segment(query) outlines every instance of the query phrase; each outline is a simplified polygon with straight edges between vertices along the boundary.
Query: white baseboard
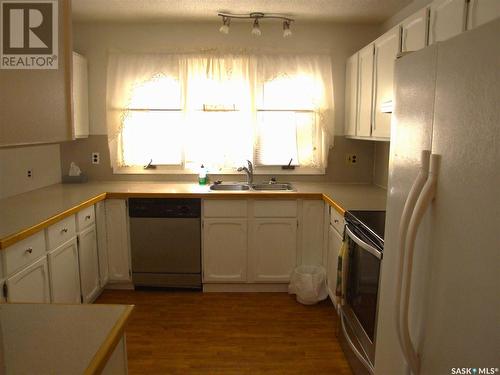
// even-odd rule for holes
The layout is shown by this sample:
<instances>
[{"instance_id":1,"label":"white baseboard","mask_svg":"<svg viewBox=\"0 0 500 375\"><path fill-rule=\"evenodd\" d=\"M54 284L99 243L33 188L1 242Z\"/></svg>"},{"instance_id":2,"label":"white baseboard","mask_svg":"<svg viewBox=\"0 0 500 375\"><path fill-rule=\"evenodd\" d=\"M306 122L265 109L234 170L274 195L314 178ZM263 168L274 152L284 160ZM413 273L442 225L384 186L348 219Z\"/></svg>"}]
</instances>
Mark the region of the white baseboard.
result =
<instances>
[{"instance_id":1,"label":"white baseboard","mask_svg":"<svg viewBox=\"0 0 500 375\"><path fill-rule=\"evenodd\" d=\"M203 283L203 292L283 292L288 293L288 283L279 284L273 283L275 284L241 284L233 283L235 284L213 283Z\"/></svg>"}]
</instances>

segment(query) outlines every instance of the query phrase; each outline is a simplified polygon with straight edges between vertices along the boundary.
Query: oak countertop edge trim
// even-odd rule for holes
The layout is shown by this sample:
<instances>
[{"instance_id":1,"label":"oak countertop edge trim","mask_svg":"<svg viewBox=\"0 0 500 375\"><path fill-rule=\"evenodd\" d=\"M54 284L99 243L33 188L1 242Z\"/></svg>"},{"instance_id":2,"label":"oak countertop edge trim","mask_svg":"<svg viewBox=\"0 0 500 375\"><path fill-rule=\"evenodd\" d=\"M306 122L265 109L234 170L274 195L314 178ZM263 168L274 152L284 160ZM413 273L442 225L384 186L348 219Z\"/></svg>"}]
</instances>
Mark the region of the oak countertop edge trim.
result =
<instances>
[{"instance_id":1,"label":"oak countertop edge trim","mask_svg":"<svg viewBox=\"0 0 500 375\"><path fill-rule=\"evenodd\" d=\"M104 341L93 357L83 375L94 375L101 374L118 343L124 334L125 328L128 321L135 306L133 305L127 305L124 311L109 333Z\"/></svg>"},{"instance_id":2,"label":"oak countertop edge trim","mask_svg":"<svg viewBox=\"0 0 500 375\"><path fill-rule=\"evenodd\" d=\"M332 207L342 215L344 215L346 210L331 197L323 193L288 192L258 193L239 192L221 193L156 193L126 192L103 192L76 205L62 212L56 214L32 226L9 235L0 239L0 250L3 250L12 245L40 231L61 220L78 212L83 209L106 199L122 199L140 197L167 198L165 197L180 198L222 199L246 199L250 198L263 199L321 199Z\"/></svg>"}]
</instances>

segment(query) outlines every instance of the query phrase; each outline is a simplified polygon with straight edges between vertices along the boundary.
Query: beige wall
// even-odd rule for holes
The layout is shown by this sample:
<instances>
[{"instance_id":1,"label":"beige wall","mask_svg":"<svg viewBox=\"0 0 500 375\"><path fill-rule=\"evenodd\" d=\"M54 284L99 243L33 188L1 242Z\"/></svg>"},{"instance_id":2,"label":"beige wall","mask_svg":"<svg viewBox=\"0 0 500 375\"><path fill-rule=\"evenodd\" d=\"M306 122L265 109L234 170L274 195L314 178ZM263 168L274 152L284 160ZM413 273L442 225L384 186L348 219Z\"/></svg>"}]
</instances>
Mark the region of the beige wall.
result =
<instances>
[{"instance_id":1,"label":"beige wall","mask_svg":"<svg viewBox=\"0 0 500 375\"><path fill-rule=\"evenodd\" d=\"M0 199L57 183L61 182L60 155L60 148L58 144L26 147L6 148L0 149ZM27 174L28 168L33 171L32 177L28 179Z\"/></svg>"},{"instance_id":2,"label":"beige wall","mask_svg":"<svg viewBox=\"0 0 500 375\"><path fill-rule=\"evenodd\" d=\"M297 21L293 26L294 35L290 38L282 38L281 22L263 22L262 27L263 35L259 38L250 35L251 23L242 21L234 21L227 36L217 31L221 24L214 22L205 22L195 23L191 22L156 24L107 24L93 23L75 24L73 28L74 34L74 49L87 57L89 64L89 101L91 134L106 134L105 109L107 53L111 50L139 52L185 52L212 49L235 51L264 52L325 53L332 55L334 89L336 133L343 134L344 112L344 82L346 58L378 35L380 27L376 25L362 25L322 23L304 23Z\"/></svg>"},{"instance_id":3,"label":"beige wall","mask_svg":"<svg viewBox=\"0 0 500 375\"><path fill-rule=\"evenodd\" d=\"M373 182L374 184L387 189L388 179L388 170L389 160L390 142L376 142L374 146L374 157Z\"/></svg>"},{"instance_id":4,"label":"beige wall","mask_svg":"<svg viewBox=\"0 0 500 375\"><path fill-rule=\"evenodd\" d=\"M83 23L74 25L74 49L87 57L89 64L89 92L90 132L93 136L86 140L63 143L61 147L63 173L67 173L71 161L76 161L88 175L89 179L100 180L194 180L195 176L175 175L113 175L109 162L106 134L106 76L107 54L110 50L136 52L186 52L213 49L225 51L316 53L325 53L331 55L333 72L336 133L335 146L329 155L329 164L326 175L316 176L295 176L283 179L322 181L332 181L344 183L372 183L373 177L374 144L370 142L348 140L342 137L344 126L344 107L345 59L366 44L376 38L380 29L380 25L363 25L295 22L293 29L293 36L284 40L280 22L267 22L262 24L263 35L259 39L250 34L251 25L247 22L234 21L227 36L218 32L219 23L211 22L195 23L191 22L158 24L121 24ZM345 163L345 153L357 153L359 162L355 167ZM97 166L90 163L90 156L93 151L101 152L101 164ZM237 179L242 177L225 175L224 180Z\"/></svg>"},{"instance_id":5,"label":"beige wall","mask_svg":"<svg viewBox=\"0 0 500 375\"><path fill-rule=\"evenodd\" d=\"M61 144L61 167L63 174L67 175L71 161L74 161L91 180L127 180L174 181L196 181L196 175L114 175L110 166L110 160L106 135L93 135L86 139L78 140ZM374 142L347 139L342 136L335 136L335 148L330 152L328 167L325 175L303 176L296 175L290 176L276 176L282 180L305 181L323 181L343 183L373 183L373 172ZM243 174L239 175L210 176L214 180L220 179L227 181L240 180L244 178ZM346 153L356 154L359 162L355 165L347 165L345 158ZM92 165L91 160L91 152L100 152L101 161L99 165ZM263 180L272 176L258 175L255 180Z\"/></svg>"}]
</instances>

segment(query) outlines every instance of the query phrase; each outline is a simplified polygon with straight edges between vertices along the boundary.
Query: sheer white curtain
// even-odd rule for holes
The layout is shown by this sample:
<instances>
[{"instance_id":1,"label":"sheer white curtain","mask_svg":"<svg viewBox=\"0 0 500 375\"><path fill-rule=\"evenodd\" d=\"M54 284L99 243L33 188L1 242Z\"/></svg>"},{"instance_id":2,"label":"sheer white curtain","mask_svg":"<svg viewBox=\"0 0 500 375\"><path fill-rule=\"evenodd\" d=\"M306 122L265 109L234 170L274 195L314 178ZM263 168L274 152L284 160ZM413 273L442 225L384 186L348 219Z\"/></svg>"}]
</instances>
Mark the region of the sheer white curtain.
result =
<instances>
[{"instance_id":1,"label":"sheer white curtain","mask_svg":"<svg viewBox=\"0 0 500 375\"><path fill-rule=\"evenodd\" d=\"M126 135L124 131L127 120L136 117L138 122L144 125L142 129L136 129L136 135L148 136L147 132L153 128L158 128L161 121L161 111L150 111L158 110L181 109L181 92L175 89L175 82L180 80L179 69L179 58L173 55L165 54L133 54L111 53L108 58L107 81L107 128L112 168L133 164L147 164L146 155L142 161L135 158L127 162L125 155L126 146L133 148L138 147L140 153L144 148L141 144L132 142L124 143ZM156 149L162 148L158 143ZM159 142L158 137L155 142Z\"/></svg>"},{"instance_id":2,"label":"sheer white curtain","mask_svg":"<svg viewBox=\"0 0 500 375\"><path fill-rule=\"evenodd\" d=\"M326 168L326 151L333 143L333 88L330 56L303 55L197 54L133 54L113 53L109 55L107 85L107 126L112 165L115 170L121 166L144 165L152 159L154 164L176 165L185 170L193 170L203 163L213 172L227 172L242 164L247 159L253 159L257 164L270 166L287 164L291 158L294 165L319 168Z\"/></svg>"}]
</instances>

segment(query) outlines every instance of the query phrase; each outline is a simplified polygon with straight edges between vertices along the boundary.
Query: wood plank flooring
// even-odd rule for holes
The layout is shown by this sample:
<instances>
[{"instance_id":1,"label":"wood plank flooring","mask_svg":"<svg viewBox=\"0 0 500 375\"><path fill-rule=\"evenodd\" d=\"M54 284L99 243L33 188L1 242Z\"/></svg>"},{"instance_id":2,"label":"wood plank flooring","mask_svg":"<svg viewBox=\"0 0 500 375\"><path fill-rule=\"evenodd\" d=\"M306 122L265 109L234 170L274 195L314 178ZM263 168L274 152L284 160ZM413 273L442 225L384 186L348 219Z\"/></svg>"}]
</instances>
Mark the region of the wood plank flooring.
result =
<instances>
[{"instance_id":1,"label":"wood plank flooring","mask_svg":"<svg viewBox=\"0 0 500 375\"><path fill-rule=\"evenodd\" d=\"M99 297L96 303L136 304L136 308L126 329L130 374L330 374L352 374L336 336L337 317L330 302L325 301L313 306L305 306L296 302L293 296L282 293L217 293L150 291L129 291L107 290Z\"/></svg>"}]
</instances>

